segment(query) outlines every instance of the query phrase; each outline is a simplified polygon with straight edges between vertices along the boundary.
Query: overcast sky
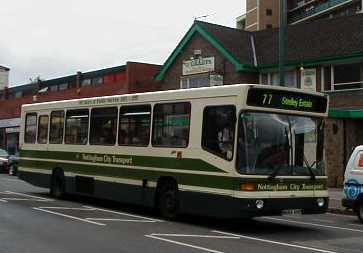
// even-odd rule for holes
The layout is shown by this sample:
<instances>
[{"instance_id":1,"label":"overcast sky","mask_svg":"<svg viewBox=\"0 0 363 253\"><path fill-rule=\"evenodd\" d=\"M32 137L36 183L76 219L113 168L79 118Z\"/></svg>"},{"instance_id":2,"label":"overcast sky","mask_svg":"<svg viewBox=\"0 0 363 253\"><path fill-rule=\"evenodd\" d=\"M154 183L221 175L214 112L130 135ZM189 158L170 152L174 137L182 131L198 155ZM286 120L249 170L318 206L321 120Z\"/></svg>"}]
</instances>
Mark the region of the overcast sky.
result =
<instances>
[{"instance_id":1,"label":"overcast sky","mask_svg":"<svg viewBox=\"0 0 363 253\"><path fill-rule=\"evenodd\" d=\"M167 58L193 23L195 16L211 15L200 20L232 27L235 27L235 18L245 12L245 0L234 0L222 1L200 0L167 1L163 0L146 1L136 0L127 1L113 0L63 0L59 1L41 0L12 0L1 3L0 14L0 65L11 68L10 75L10 86L26 84L32 78L39 76L43 79L49 79L74 74L78 71L83 72L121 65L129 61L163 64Z\"/></svg>"}]
</instances>

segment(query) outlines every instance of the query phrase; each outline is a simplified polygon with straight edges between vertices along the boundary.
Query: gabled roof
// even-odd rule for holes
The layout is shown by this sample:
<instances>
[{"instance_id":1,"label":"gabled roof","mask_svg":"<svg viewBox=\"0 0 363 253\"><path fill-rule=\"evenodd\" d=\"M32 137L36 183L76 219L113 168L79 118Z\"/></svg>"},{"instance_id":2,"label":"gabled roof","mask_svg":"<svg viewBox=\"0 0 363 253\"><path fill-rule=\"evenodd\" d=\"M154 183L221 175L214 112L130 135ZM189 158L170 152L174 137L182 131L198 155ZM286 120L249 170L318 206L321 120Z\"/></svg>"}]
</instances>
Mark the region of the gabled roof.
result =
<instances>
[{"instance_id":1,"label":"gabled roof","mask_svg":"<svg viewBox=\"0 0 363 253\"><path fill-rule=\"evenodd\" d=\"M250 33L245 31L222 26L199 21L195 21L192 26L180 42L166 61L155 79L159 81L163 79L167 71L174 62L178 56L196 33L200 35L218 50L228 61L234 65L237 71L256 71L253 61L251 38ZM248 49L244 48L248 46Z\"/></svg>"},{"instance_id":2,"label":"gabled roof","mask_svg":"<svg viewBox=\"0 0 363 253\"><path fill-rule=\"evenodd\" d=\"M329 19L321 19L305 23L287 26L286 31L286 65L297 66L308 66L334 63L355 60L363 60L363 14L358 14L352 16ZM170 67L195 34L198 33L220 52L226 59L234 65L237 71L255 71L266 68L278 68L278 45L279 29L270 29L254 32L250 32L209 23L199 21L195 21L189 30L166 61L155 79L158 81L162 80ZM257 56L254 60L254 52Z\"/></svg>"}]
</instances>

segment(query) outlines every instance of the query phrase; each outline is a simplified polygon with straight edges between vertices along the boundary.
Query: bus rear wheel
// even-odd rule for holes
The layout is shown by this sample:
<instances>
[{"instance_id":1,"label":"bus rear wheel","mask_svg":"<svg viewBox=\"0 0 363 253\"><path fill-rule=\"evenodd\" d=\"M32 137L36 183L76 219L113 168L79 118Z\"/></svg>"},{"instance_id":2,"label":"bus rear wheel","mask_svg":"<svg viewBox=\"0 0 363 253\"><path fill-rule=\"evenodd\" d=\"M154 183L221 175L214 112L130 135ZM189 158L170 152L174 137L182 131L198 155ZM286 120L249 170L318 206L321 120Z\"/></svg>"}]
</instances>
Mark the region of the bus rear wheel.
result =
<instances>
[{"instance_id":1,"label":"bus rear wheel","mask_svg":"<svg viewBox=\"0 0 363 253\"><path fill-rule=\"evenodd\" d=\"M52 175L51 181L50 192L51 196L56 197L54 198L60 199L64 197L65 191L65 182L64 175L61 170L56 170Z\"/></svg>"},{"instance_id":2,"label":"bus rear wheel","mask_svg":"<svg viewBox=\"0 0 363 253\"><path fill-rule=\"evenodd\" d=\"M160 187L159 193L158 196L158 208L161 216L167 219L172 220L176 218L177 216L179 207L178 190L176 183L175 183L171 181L165 181Z\"/></svg>"}]
</instances>

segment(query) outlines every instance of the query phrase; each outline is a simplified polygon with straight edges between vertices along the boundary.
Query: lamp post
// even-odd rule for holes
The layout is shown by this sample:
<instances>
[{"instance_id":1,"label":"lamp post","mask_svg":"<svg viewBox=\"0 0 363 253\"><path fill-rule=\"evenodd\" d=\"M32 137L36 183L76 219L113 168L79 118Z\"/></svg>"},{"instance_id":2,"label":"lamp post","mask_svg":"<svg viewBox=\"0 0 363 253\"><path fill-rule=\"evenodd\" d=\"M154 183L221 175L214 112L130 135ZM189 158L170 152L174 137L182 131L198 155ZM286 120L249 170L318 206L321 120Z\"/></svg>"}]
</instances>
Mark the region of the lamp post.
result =
<instances>
[{"instance_id":1,"label":"lamp post","mask_svg":"<svg viewBox=\"0 0 363 253\"><path fill-rule=\"evenodd\" d=\"M285 75L284 71L285 63L285 23L286 25L285 18L285 0L280 0L280 11L279 38L279 82L281 86L285 86Z\"/></svg>"}]
</instances>

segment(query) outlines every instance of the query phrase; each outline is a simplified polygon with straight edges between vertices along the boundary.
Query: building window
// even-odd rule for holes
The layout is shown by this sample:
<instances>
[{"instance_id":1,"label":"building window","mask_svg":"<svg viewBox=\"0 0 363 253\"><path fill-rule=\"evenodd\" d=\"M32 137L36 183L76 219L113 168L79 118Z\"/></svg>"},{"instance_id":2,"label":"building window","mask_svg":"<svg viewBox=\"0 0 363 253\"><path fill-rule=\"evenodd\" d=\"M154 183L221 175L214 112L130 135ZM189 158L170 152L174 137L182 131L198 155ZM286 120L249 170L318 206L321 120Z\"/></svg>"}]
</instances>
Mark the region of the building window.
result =
<instances>
[{"instance_id":1,"label":"building window","mask_svg":"<svg viewBox=\"0 0 363 253\"><path fill-rule=\"evenodd\" d=\"M67 144L74 144L83 145L87 144L88 134L89 111L88 109L87 109L81 109L77 110L71 110L67 111L66 116L65 142Z\"/></svg>"},{"instance_id":2,"label":"building window","mask_svg":"<svg viewBox=\"0 0 363 253\"><path fill-rule=\"evenodd\" d=\"M181 88L183 89L192 88L205 87L209 87L210 85L210 79L209 74L207 75L203 75L185 76L181 77Z\"/></svg>"},{"instance_id":3,"label":"building window","mask_svg":"<svg viewBox=\"0 0 363 253\"><path fill-rule=\"evenodd\" d=\"M272 24L266 24L266 29L272 29Z\"/></svg>"},{"instance_id":4,"label":"building window","mask_svg":"<svg viewBox=\"0 0 363 253\"><path fill-rule=\"evenodd\" d=\"M36 132L37 118L37 114L35 113L30 113L26 115L25 130L24 142L27 143L35 143L36 139Z\"/></svg>"},{"instance_id":5,"label":"building window","mask_svg":"<svg viewBox=\"0 0 363 253\"><path fill-rule=\"evenodd\" d=\"M43 116L39 116L38 131L38 143L41 144L46 144L48 139L48 132L49 116L47 115L41 115Z\"/></svg>"},{"instance_id":6,"label":"building window","mask_svg":"<svg viewBox=\"0 0 363 253\"><path fill-rule=\"evenodd\" d=\"M93 78L91 82L92 82L92 85L99 85L103 83L103 77L97 77Z\"/></svg>"},{"instance_id":7,"label":"building window","mask_svg":"<svg viewBox=\"0 0 363 253\"><path fill-rule=\"evenodd\" d=\"M297 87L297 84L296 71L286 71L285 74L285 82L284 82L286 87L290 87L295 88ZM279 73L277 72L273 72L275 73L270 73L271 76L269 85L280 85L279 77Z\"/></svg>"},{"instance_id":8,"label":"building window","mask_svg":"<svg viewBox=\"0 0 363 253\"><path fill-rule=\"evenodd\" d=\"M52 92L58 91L58 86L56 85L51 85L50 87L49 85L49 90Z\"/></svg>"},{"instance_id":9,"label":"building window","mask_svg":"<svg viewBox=\"0 0 363 253\"><path fill-rule=\"evenodd\" d=\"M58 85L58 90L60 91L68 89L68 83L63 83Z\"/></svg>"},{"instance_id":10,"label":"building window","mask_svg":"<svg viewBox=\"0 0 363 253\"><path fill-rule=\"evenodd\" d=\"M272 16L272 9L266 9L266 16Z\"/></svg>"},{"instance_id":11,"label":"building window","mask_svg":"<svg viewBox=\"0 0 363 253\"><path fill-rule=\"evenodd\" d=\"M117 123L117 115L118 111L117 107L109 107L107 108L100 108L92 109L91 112L90 136L90 144L95 145L113 145L116 143Z\"/></svg>"},{"instance_id":12,"label":"building window","mask_svg":"<svg viewBox=\"0 0 363 253\"><path fill-rule=\"evenodd\" d=\"M338 65L334 66L334 90L339 90L352 89L363 88L363 82L361 78L362 65L360 64L345 64L343 65Z\"/></svg>"},{"instance_id":13,"label":"building window","mask_svg":"<svg viewBox=\"0 0 363 253\"><path fill-rule=\"evenodd\" d=\"M140 146L148 146L149 142L150 135L151 105L142 105L138 106L127 106L121 107L120 111L119 128L119 145Z\"/></svg>"},{"instance_id":14,"label":"building window","mask_svg":"<svg viewBox=\"0 0 363 253\"><path fill-rule=\"evenodd\" d=\"M14 96L15 98L19 98L23 97L23 92L22 91L19 91L15 92Z\"/></svg>"},{"instance_id":15,"label":"building window","mask_svg":"<svg viewBox=\"0 0 363 253\"><path fill-rule=\"evenodd\" d=\"M54 144L62 144L63 140L64 122L64 111L54 111L51 113L50 128L49 139L49 143Z\"/></svg>"},{"instance_id":16,"label":"building window","mask_svg":"<svg viewBox=\"0 0 363 253\"><path fill-rule=\"evenodd\" d=\"M91 85L91 79L83 79L81 83L81 86L87 86Z\"/></svg>"},{"instance_id":17,"label":"building window","mask_svg":"<svg viewBox=\"0 0 363 253\"><path fill-rule=\"evenodd\" d=\"M183 102L183 103L158 104L154 106L153 128L153 132L152 141L153 146L166 147L187 147L189 140L190 116L191 111L191 107L190 103Z\"/></svg>"},{"instance_id":18,"label":"building window","mask_svg":"<svg viewBox=\"0 0 363 253\"><path fill-rule=\"evenodd\" d=\"M221 106L214 106L206 107L204 111L203 118L202 143L202 148L210 152L227 160L232 160L233 156L233 151L235 131L236 111L234 106L226 105Z\"/></svg>"}]
</instances>

